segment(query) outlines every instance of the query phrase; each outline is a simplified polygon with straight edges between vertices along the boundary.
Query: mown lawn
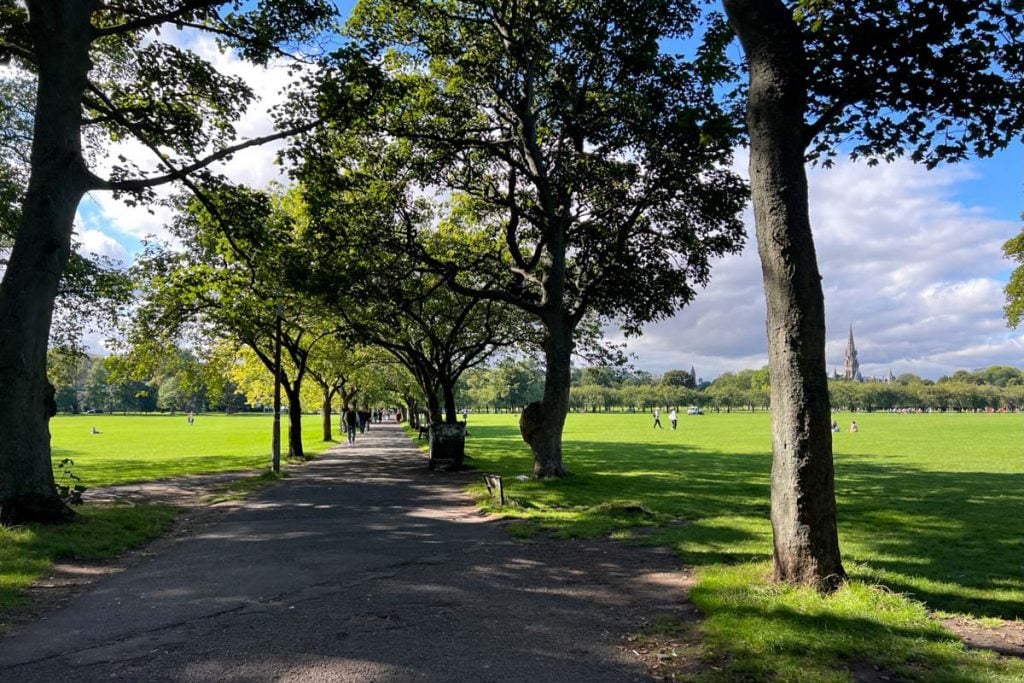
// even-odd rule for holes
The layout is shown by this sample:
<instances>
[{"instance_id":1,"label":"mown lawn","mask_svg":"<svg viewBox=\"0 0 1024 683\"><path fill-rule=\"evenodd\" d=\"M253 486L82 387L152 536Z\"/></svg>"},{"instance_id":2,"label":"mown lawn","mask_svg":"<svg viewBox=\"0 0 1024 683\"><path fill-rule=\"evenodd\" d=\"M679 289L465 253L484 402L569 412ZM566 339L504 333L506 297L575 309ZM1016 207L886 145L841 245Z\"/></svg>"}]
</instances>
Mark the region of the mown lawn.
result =
<instances>
[{"instance_id":1,"label":"mown lawn","mask_svg":"<svg viewBox=\"0 0 1024 683\"><path fill-rule=\"evenodd\" d=\"M1024 680L1024 663L998 663L991 657L968 653L926 617L929 611L999 619L1024 619L1024 415L942 415L838 414L844 432L834 435L840 539L851 586L828 598L767 583L772 538L769 523L770 424L767 413L711 414L681 417L678 431L652 429L650 416L620 414L570 415L565 432L564 458L572 476L560 482L518 482L513 475L529 473L532 459L518 434L515 416L471 415L468 450L475 468L505 474L506 492L514 501L504 512L525 519L514 531L524 537L546 529L565 536L610 535L627 541L671 545L701 576L692 599L709 614L701 634L717 667L702 675L704 679L850 680L851 670L866 665L916 680ZM860 424L860 433L847 432L851 416Z\"/></svg>"},{"instance_id":2,"label":"mown lawn","mask_svg":"<svg viewBox=\"0 0 1024 683\"><path fill-rule=\"evenodd\" d=\"M74 471L86 487L92 487L151 480L190 474L266 468L270 466L272 416L259 414L198 414L193 425L189 425L185 414L172 415L59 415L50 422L52 451L55 465L64 458L70 458L75 462ZM303 415L303 444L308 455L319 453L332 444L322 441L321 417L317 415ZM287 457L287 416L282 416L282 457ZM91 433L93 426L101 433Z\"/></svg>"},{"instance_id":3,"label":"mown lawn","mask_svg":"<svg viewBox=\"0 0 1024 683\"><path fill-rule=\"evenodd\" d=\"M272 417L265 415L202 415L198 415L191 427L184 416L103 415L57 416L50 423L56 477L60 478L61 470L55 466L65 457L74 460L73 471L88 488L193 474L242 470L267 471L270 464ZM96 560L115 556L154 538L168 528L177 511L165 505L85 505L76 509L80 513L74 523L58 526L29 525L13 529L0 526L0 625L5 611L22 604L25 589L51 568L54 562L71 559ZM303 418L304 447L307 455L318 454L333 444L323 442L319 416L306 414ZM225 492L224 496L237 496L242 490L266 483L267 477L254 477ZM94 426L100 434L91 433Z\"/></svg>"}]
</instances>

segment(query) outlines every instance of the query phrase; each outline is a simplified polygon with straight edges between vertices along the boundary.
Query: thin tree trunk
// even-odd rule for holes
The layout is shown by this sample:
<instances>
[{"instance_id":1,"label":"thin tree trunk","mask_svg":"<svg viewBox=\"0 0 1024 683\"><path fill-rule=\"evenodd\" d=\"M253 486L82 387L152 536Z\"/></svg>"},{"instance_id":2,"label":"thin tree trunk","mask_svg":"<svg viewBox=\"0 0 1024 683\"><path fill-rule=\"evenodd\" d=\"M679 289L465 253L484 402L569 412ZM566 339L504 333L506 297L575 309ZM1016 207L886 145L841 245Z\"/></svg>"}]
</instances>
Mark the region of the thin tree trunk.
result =
<instances>
[{"instance_id":1,"label":"thin tree trunk","mask_svg":"<svg viewBox=\"0 0 1024 683\"><path fill-rule=\"evenodd\" d=\"M302 440L301 413L301 383L293 384L286 383L283 385L288 401L288 436L289 458L301 460L305 458Z\"/></svg>"},{"instance_id":2,"label":"thin tree trunk","mask_svg":"<svg viewBox=\"0 0 1024 683\"><path fill-rule=\"evenodd\" d=\"M337 389L330 389L322 386L323 396L323 400L321 413L322 415L322 421L323 441L327 442L333 440L332 423L332 405L333 397Z\"/></svg>"},{"instance_id":3,"label":"thin tree trunk","mask_svg":"<svg viewBox=\"0 0 1024 683\"><path fill-rule=\"evenodd\" d=\"M750 141L750 171L757 239L767 302L767 323L772 413L773 459L771 481L771 517L774 539L773 570L776 580L832 589L845 578L838 543L829 406L826 374L824 302L810 224L804 156L804 122L807 93L802 39L787 6L779 0L722 0L730 21L744 48L750 71L747 124Z\"/></svg>"},{"instance_id":4,"label":"thin tree trunk","mask_svg":"<svg viewBox=\"0 0 1024 683\"><path fill-rule=\"evenodd\" d=\"M46 355L55 297L69 257L74 213L88 186L89 176L81 152L81 103L89 67L89 15L94 2L30 3L30 29L38 58L38 86L31 158L31 173L18 232L0 287L0 443L0 522L6 524L68 520L73 514L58 496L54 483L48 426L52 398L46 376Z\"/></svg>"},{"instance_id":5,"label":"thin tree trunk","mask_svg":"<svg viewBox=\"0 0 1024 683\"><path fill-rule=\"evenodd\" d=\"M562 436L569 407L571 377L572 326L563 314L546 319L546 335L544 346L546 366L543 400L527 405L520 418L520 427L523 438L530 446L534 459L533 478L564 477L567 473L564 467L562 455Z\"/></svg>"},{"instance_id":6,"label":"thin tree trunk","mask_svg":"<svg viewBox=\"0 0 1024 683\"><path fill-rule=\"evenodd\" d=\"M454 383L441 382L441 393L443 398L445 421L453 424L457 422L457 417L454 393Z\"/></svg>"}]
</instances>

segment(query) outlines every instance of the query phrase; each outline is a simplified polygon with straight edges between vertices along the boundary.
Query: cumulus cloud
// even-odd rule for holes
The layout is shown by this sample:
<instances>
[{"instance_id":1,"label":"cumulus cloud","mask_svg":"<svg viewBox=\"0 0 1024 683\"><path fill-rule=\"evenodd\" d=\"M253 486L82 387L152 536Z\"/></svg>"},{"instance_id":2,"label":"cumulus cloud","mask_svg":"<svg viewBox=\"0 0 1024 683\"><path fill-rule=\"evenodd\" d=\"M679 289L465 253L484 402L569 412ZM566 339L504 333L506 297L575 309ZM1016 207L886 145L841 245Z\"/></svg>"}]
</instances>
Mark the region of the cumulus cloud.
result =
<instances>
[{"instance_id":1,"label":"cumulus cloud","mask_svg":"<svg viewBox=\"0 0 1024 683\"><path fill-rule=\"evenodd\" d=\"M76 230L76 236L81 245L80 251L84 254L90 254L106 257L118 262L124 263L127 255L127 249L116 240L100 230L86 229Z\"/></svg>"},{"instance_id":2,"label":"cumulus cloud","mask_svg":"<svg viewBox=\"0 0 1024 683\"><path fill-rule=\"evenodd\" d=\"M873 168L843 161L831 170L813 169L809 174L812 222L825 295L829 369L842 368L849 327L853 326L862 372L867 376L911 372L928 378L995 364L1020 364L1024 336L1007 331L1002 315L1002 286L1008 264L1002 257L1001 244L1018 231L1017 223L993 217L989 209L954 200L960 185L975 180L978 172L969 164L931 171L904 161ZM695 366L699 375L709 379L725 371L766 365L765 308L759 261L753 242L753 222L749 212L746 220L751 242L741 255L726 257L713 266L711 283L693 304L668 321L649 326L642 339L628 341L638 366L653 372Z\"/></svg>"}]
</instances>

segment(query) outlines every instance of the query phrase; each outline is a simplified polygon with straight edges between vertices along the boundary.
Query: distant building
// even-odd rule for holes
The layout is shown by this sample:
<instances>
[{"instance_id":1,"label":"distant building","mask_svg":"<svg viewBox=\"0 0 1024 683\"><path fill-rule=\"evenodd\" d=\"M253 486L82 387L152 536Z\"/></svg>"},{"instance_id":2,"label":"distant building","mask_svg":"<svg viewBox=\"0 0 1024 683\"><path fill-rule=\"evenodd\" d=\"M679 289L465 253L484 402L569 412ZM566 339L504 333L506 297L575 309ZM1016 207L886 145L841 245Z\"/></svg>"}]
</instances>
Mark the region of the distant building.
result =
<instances>
[{"instance_id":1,"label":"distant building","mask_svg":"<svg viewBox=\"0 0 1024 683\"><path fill-rule=\"evenodd\" d=\"M832 379L837 380L845 380L861 382L865 381L891 383L895 382L896 378L891 369L891 367L885 377L877 377L865 378L861 375L857 349L855 344L853 332L851 324L849 331L849 336L844 361L844 369L841 374L837 370L833 370Z\"/></svg>"},{"instance_id":2,"label":"distant building","mask_svg":"<svg viewBox=\"0 0 1024 683\"><path fill-rule=\"evenodd\" d=\"M845 355L843 378L848 380L863 381L859 368L859 363L853 334L852 325L850 326L848 342Z\"/></svg>"}]
</instances>

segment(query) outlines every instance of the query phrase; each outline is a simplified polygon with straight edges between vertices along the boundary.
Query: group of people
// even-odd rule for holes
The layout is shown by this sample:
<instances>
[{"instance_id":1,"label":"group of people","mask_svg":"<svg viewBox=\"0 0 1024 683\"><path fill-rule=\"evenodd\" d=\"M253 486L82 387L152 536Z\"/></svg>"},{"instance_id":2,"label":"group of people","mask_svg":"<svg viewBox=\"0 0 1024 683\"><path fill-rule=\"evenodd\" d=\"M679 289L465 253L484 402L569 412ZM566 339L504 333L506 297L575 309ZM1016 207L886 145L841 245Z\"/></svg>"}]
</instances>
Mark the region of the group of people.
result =
<instances>
[{"instance_id":1,"label":"group of people","mask_svg":"<svg viewBox=\"0 0 1024 683\"><path fill-rule=\"evenodd\" d=\"M346 432L348 446L354 445L357 429L360 434L367 432L370 428L371 422L382 422L386 416L391 416L391 411L385 411L382 409L372 411L368 410L356 410L355 407L350 405L345 408L342 412L341 419L341 426ZM396 414L395 419L400 421L400 415Z\"/></svg>"},{"instance_id":2,"label":"group of people","mask_svg":"<svg viewBox=\"0 0 1024 683\"><path fill-rule=\"evenodd\" d=\"M669 421L670 421L672 430L676 430L678 422L678 414L676 409L672 408L669 413ZM654 421L653 428L663 428L660 419L660 409L656 407L653 413Z\"/></svg>"},{"instance_id":3,"label":"group of people","mask_svg":"<svg viewBox=\"0 0 1024 683\"><path fill-rule=\"evenodd\" d=\"M837 433L841 432L841 428L836 420L832 420L831 430L833 433ZM856 421L854 419L851 423L849 430L850 432L855 433L859 431L859 428Z\"/></svg>"}]
</instances>

